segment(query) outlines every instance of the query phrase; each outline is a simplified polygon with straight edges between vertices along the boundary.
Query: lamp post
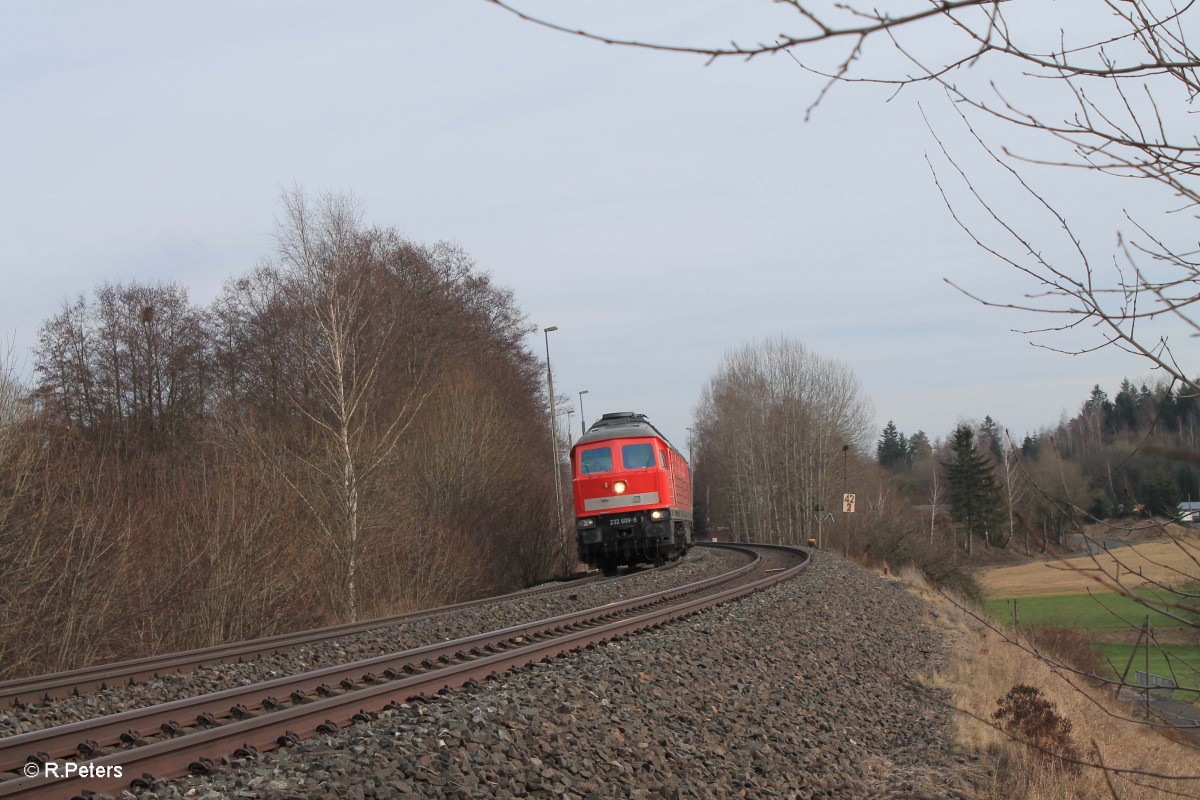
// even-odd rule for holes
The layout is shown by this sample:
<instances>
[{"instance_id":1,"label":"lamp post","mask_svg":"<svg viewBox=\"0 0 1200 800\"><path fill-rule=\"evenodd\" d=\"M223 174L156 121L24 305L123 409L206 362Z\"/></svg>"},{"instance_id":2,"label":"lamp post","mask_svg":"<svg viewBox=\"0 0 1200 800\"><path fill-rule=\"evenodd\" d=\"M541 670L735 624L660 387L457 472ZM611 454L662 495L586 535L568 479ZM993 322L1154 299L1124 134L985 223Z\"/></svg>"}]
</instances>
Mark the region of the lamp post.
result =
<instances>
[{"instance_id":1,"label":"lamp post","mask_svg":"<svg viewBox=\"0 0 1200 800\"><path fill-rule=\"evenodd\" d=\"M843 558L848 557L849 523L849 514L843 505ZM843 445L843 504L848 493L847 464L849 445Z\"/></svg>"},{"instance_id":2,"label":"lamp post","mask_svg":"<svg viewBox=\"0 0 1200 800\"><path fill-rule=\"evenodd\" d=\"M588 393L587 389L579 391L579 399L581 419L581 436L586 433L586 423L584 413L582 396Z\"/></svg>"},{"instance_id":3,"label":"lamp post","mask_svg":"<svg viewBox=\"0 0 1200 800\"><path fill-rule=\"evenodd\" d=\"M553 457L552 462L556 495L556 513L557 525L556 534L559 541L560 554L563 568L566 566L563 539L562 500L559 458L559 453L557 445L557 424L553 383L548 340L549 332L556 331L558 326L550 326L543 329L544 333L547 358L547 371L550 408L550 421Z\"/></svg>"}]
</instances>

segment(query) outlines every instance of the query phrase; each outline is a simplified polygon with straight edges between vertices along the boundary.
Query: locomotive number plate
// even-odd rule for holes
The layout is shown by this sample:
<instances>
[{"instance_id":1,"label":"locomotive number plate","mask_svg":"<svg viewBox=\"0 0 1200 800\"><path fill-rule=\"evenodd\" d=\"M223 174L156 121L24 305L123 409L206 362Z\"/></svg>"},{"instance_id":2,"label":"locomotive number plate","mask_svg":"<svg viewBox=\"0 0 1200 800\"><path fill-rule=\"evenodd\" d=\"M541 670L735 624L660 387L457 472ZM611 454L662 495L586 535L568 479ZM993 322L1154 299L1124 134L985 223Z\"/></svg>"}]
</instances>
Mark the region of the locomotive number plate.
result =
<instances>
[{"instance_id":1,"label":"locomotive number plate","mask_svg":"<svg viewBox=\"0 0 1200 800\"><path fill-rule=\"evenodd\" d=\"M610 520L610 525L616 526L619 525L633 525L636 521L636 517L624 517L622 518L615 518Z\"/></svg>"}]
</instances>

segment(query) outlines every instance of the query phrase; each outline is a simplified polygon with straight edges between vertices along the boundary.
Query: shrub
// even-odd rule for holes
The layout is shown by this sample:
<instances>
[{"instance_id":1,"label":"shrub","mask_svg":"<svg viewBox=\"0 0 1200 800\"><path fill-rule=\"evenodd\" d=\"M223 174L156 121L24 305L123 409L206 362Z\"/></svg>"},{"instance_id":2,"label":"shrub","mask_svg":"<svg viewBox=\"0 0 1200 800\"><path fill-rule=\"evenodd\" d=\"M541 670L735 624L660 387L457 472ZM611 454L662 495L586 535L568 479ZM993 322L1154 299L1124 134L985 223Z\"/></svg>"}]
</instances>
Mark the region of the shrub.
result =
<instances>
[{"instance_id":1,"label":"shrub","mask_svg":"<svg viewBox=\"0 0 1200 800\"><path fill-rule=\"evenodd\" d=\"M1057 762L1060 767L1072 772L1077 772L1079 767L1073 760L1078 758L1078 752L1071 739L1072 722L1058 714L1054 703L1046 699L1038 688L1023 684L1015 684L1006 695L997 701L998 709L992 716L1006 732L1019 738L1033 750L1037 759L1043 763Z\"/></svg>"},{"instance_id":2,"label":"shrub","mask_svg":"<svg viewBox=\"0 0 1200 800\"><path fill-rule=\"evenodd\" d=\"M1099 676L1106 670L1100 655L1092 646L1091 638L1084 632L1076 629L1047 627L1032 629L1029 634L1030 638L1041 652L1070 667L1090 675Z\"/></svg>"}]
</instances>

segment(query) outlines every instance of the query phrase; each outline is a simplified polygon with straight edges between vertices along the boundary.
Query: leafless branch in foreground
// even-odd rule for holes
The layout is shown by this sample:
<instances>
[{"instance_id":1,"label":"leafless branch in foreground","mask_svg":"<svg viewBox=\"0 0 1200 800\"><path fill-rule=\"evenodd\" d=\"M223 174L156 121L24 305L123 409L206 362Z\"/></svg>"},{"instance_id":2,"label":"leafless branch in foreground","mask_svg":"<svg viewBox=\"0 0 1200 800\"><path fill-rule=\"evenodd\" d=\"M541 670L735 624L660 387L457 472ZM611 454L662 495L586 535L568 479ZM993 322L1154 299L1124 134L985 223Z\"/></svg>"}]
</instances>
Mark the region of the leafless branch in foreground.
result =
<instances>
[{"instance_id":1,"label":"leafless branch in foreground","mask_svg":"<svg viewBox=\"0 0 1200 800\"><path fill-rule=\"evenodd\" d=\"M1058 10L1024 0L955 0L911 4L901 10L830 1L780 0L770 5L795 15L790 32L772 32L754 44L667 43L596 32L527 13L510 0L486 1L540 27L605 44L702 57L708 62L732 58L747 60L784 53L806 70L827 79L809 109L810 114L836 84L874 83L901 90L927 83L941 87L983 147L1017 181L1029 200L1053 216L1074 256L1070 263L1055 263L999 214L969 175L951 159L949 168L966 182L967 192L999 229L999 239L1019 249L1014 257L956 213L956 218L976 243L1027 278L1035 287L1022 302L997 301L980 292L959 290L987 306L1050 315L1063 321L1024 332L1042 342L1047 336L1094 325L1100 334L1096 344L1048 348L1073 355L1115 346L1150 362L1193 392L1200 392L1192 350L1171 337L1200 337L1200 320L1194 310L1200 298L1200 246L1193 237L1182 243L1153 232L1152 225L1131 215L1103 269L1087 254L1069 222L1012 165L1049 165L1151 183L1173 200L1174 212L1195 215L1200 199L1200 138L1195 134L1192 114L1200 88L1200 56L1189 40L1198 23L1194 0L1109 0L1087 10L1088 19L1051 18ZM1032 133L1050 155L1032 155L979 138L968 114ZM882 52L900 56L883 63L867 56Z\"/></svg>"}]
</instances>

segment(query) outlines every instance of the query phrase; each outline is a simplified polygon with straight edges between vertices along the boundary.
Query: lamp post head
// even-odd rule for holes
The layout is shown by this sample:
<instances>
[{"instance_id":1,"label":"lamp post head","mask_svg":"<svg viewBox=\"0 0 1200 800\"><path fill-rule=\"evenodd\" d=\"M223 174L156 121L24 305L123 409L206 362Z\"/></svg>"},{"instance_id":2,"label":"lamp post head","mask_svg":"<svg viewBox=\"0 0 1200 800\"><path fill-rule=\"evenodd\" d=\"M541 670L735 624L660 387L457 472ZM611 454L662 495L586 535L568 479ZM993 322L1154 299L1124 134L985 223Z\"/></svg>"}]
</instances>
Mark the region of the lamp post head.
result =
<instances>
[{"instance_id":1,"label":"lamp post head","mask_svg":"<svg viewBox=\"0 0 1200 800\"><path fill-rule=\"evenodd\" d=\"M557 326L550 326L546 328L544 328L544 332L546 333L558 330Z\"/></svg>"},{"instance_id":2,"label":"lamp post head","mask_svg":"<svg viewBox=\"0 0 1200 800\"><path fill-rule=\"evenodd\" d=\"M586 422L583 411L583 401L582 399L583 395L588 393L587 388L578 392L581 418L580 422L581 424L581 437L586 434Z\"/></svg>"}]
</instances>

